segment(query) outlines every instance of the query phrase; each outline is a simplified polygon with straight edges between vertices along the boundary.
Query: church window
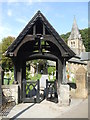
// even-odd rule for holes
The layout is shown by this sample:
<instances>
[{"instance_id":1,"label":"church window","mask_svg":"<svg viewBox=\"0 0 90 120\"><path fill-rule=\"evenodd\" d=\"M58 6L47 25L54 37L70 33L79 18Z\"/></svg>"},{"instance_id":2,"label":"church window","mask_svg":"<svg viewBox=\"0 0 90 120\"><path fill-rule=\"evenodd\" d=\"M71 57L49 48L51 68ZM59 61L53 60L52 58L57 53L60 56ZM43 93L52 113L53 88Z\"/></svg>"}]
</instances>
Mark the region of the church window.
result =
<instances>
[{"instance_id":1,"label":"church window","mask_svg":"<svg viewBox=\"0 0 90 120\"><path fill-rule=\"evenodd\" d=\"M75 42L73 42L73 47L75 47Z\"/></svg>"},{"instance_id":2,"label":"church window","mask_svg":"<svg viewBox=\"0 0 90 120\"><path fill-rule=\"evenodd\" d=\"M71 47L73 47L73 42L71 42Z\"/></svg>"},{"instance_id":3,"label":"church window","mask_svg":"<svg viewBox=\"0 0 90 120\"><path fill-rule=\"evenodd\" d=\"M75 42L71 42L71 47L75 47Z\"/></svg>"}]
</instances>

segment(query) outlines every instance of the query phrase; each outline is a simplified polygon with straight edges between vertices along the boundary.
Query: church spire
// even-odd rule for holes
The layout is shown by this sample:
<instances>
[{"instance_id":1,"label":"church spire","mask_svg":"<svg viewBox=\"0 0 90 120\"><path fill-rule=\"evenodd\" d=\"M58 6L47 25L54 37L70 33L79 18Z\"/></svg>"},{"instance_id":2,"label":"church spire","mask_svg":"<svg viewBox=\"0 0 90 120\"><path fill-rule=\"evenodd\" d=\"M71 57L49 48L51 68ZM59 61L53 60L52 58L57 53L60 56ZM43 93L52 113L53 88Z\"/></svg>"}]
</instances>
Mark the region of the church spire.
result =
<instances>
[{"instance_id":1,"label":"church spire","mask_svg":"<svg viewBox=\"0 0 90 120\"><path fill-rule=\"evenodd\" d=\"M71 33L68 39L70 40L81 39L81 34L79 32L78 26L76 22L75 15L74 18L72 28Z\"/></svg>"}]
</instances>

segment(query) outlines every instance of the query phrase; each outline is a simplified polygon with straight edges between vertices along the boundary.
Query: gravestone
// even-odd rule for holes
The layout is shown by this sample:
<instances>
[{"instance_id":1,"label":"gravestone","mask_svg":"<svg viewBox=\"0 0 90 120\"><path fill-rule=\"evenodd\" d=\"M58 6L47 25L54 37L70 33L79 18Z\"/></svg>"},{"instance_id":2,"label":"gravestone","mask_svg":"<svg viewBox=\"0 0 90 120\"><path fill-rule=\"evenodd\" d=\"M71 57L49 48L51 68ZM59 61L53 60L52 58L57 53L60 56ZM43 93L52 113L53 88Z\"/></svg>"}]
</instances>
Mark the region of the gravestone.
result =
<instances>
[{"instance_id":1,"label":"gravestone","mask_svg":"<svg viewBox=\"0 0 90 120\"><path fill-rule=\"evenodd\" d=\"M48 75L42 75L41 79L40 80L40 86L41 90L43 87L45 90L46 86L46 79L48 79Z\"/></svg>"},{"instance_id":2,"label":"gravestone","mask_svg":"<svg viewBox=\"0 0 90 120\"><path fill-rule=\"evenodd\" d=\"M82 98L86 98L87 96L87 73L84 67L82 65L76 72L76 82L77 88L75 92L75 97Z\"/></svg>"}]
</instances>

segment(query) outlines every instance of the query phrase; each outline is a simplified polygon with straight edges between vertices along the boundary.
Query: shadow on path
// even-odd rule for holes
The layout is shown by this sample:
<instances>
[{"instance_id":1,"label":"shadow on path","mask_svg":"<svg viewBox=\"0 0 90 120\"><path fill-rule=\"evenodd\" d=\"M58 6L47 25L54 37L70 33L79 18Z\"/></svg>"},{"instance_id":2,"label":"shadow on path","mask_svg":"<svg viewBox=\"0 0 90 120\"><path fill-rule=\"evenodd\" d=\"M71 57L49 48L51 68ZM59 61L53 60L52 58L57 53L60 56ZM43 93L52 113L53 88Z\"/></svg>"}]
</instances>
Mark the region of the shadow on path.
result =
<instances>
[{"instance_id":1,"label":"shadow on path","mask_svg":"<svg viewBox=\"0 0 90 120\"><path fill-rule=\"evenodd\" d=\"M11 118L8 119L10 120L14 120L15 119L27 110L35 105L37 103L33 103L33 104L23 110Z\"/></svg>"}]
</instances>

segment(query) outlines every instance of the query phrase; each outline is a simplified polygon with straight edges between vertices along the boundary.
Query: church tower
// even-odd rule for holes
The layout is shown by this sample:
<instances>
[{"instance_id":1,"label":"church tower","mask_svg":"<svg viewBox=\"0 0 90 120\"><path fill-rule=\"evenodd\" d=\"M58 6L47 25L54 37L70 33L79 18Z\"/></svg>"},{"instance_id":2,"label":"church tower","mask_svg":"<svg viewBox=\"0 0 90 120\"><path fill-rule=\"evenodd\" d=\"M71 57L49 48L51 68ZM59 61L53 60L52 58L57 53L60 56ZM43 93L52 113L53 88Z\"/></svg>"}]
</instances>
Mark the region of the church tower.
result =
<instances>
[{"instance_id":1,"label":"church tower","mask_svg":"<svg viewBox=\"0 0 90 120\"><path fill-rule=\"evenodd\" d=\"M81 52L85 52L85 48L83 43L82 38L77 25L75 17L74 18L74 19L72 27L71 33L68 39L68 46L78 55L80 55Z\"/></svg>"}]
</instances>

